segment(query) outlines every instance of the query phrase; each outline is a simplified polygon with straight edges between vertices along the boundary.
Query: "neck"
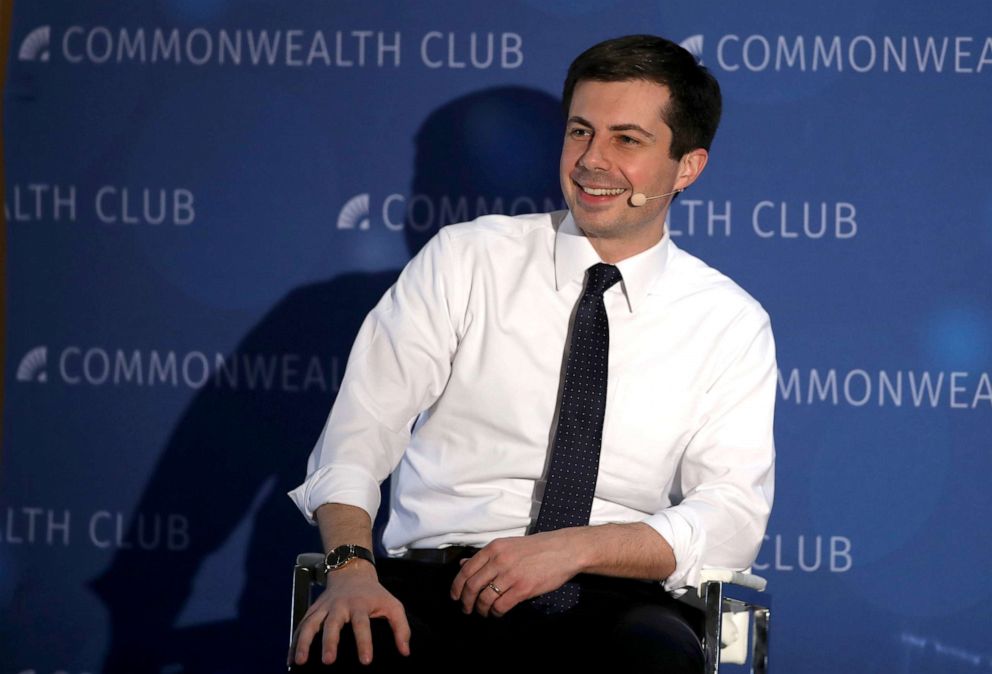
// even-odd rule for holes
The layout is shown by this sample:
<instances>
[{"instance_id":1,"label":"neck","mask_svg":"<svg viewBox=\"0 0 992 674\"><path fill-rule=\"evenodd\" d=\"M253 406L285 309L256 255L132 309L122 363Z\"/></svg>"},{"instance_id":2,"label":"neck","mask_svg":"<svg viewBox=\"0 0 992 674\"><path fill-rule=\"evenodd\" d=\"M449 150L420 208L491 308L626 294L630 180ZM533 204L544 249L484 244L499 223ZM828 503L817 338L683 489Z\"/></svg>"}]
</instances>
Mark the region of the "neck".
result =
<instances>
[{"instance_id":1,"label":"neck","mask_svg":"<svg viewBox=\"0 0 992 674\"><path fill-rule=\"evenodd\" d=\"M663 237L665 231L663 223L659 230L646 233L642 236L632 240L626 237L605 237L594 235L582 230L590 244L603 262L610 264L614 264L643 252L656 245Z\"/></svg>"}]
</instances>

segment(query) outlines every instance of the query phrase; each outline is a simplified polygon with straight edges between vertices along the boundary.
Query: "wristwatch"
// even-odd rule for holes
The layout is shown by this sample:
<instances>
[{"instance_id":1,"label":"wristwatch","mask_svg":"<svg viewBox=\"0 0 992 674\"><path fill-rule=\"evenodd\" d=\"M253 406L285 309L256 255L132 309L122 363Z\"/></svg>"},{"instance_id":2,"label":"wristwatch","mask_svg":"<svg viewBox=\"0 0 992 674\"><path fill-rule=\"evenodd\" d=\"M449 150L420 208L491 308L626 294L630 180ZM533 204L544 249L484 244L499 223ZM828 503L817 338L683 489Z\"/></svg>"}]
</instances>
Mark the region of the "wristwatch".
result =
<instances>
[{"instance_id":1,"label":"wristwatch","mask_svg":"<svg viewBox=\"0 0 992 674\"><path fill-rule=\"evenodd\" d=\"M375 565L373 553L369 549L356 545L350 544L337 547L327 553L324 562L324 569L325 573L341 568L356 558L365 560Z\"/></svg>"}]
</instances>

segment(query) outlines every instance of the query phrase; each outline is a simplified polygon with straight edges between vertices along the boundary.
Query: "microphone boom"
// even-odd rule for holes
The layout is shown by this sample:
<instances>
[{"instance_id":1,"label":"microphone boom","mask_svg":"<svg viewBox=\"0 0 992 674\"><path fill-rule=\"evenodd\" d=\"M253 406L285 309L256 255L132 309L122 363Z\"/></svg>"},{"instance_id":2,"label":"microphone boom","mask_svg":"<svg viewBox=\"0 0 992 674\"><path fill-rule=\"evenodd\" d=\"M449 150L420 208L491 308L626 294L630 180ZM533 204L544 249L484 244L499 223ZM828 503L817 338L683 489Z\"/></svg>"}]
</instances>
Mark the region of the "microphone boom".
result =
<instances>
[{"instance_id":1,"label":"microphone boom","mask_svg":"<svg viewBox=\"0 0 992 674\"><path fill-rule=\"evenodd\" d=\"M644 194L639 192L632 194L629 201L632 206L637 207L645 205L647 201L661 198L682 192L684 189L678 189L659 195L648 197Z\"/></svg>"}]
</instances>

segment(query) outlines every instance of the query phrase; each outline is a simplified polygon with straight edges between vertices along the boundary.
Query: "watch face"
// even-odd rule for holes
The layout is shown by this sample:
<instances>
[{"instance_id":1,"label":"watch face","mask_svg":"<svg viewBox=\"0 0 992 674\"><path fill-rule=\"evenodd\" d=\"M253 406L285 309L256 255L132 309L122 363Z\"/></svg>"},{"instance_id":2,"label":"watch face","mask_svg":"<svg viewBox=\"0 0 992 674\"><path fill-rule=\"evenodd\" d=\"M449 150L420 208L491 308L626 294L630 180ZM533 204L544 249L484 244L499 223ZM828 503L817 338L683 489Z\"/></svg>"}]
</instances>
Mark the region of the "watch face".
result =
<instances>
[{"instance_id":1,"label":"watch face","mask_svg":"<svg viewBox=\"0 0 992 674\"><path fill-rule=\"evenodd\" d=\"M327 565L331 568L337 568L343 565L349 561L354 557L354 552L349 546L343 546L333 550L327 557Z\"/></svg>"},{"instance_id":2,"label":"watch face","mask_svg":"<svg viewBox=\"0 0 992 674\"><path fill-rule=\"evenodd\" d=\"M371 553L363 548L353 545L344 545L336 548L328 553L325 559L325 565L328 570L331 570L339 568L356 558L366 559L374 564L374 560Z\"/></svg>"}]
</instances>

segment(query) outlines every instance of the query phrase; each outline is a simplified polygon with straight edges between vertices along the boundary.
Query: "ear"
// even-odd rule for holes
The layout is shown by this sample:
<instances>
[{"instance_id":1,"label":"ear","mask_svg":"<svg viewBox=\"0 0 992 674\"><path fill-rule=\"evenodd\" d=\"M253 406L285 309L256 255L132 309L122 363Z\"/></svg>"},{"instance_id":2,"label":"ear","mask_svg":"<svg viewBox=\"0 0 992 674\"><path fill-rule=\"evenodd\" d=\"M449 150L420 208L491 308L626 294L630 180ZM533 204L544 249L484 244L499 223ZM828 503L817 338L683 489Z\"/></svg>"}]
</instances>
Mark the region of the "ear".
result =
<instances>
[{"instance_id":1,"label":"ear","mask_svg":"<svg viewBox=\"0 0 992 674\"><path fill-rule=\"evenodd\" d=\"M708 158L708 153L705 149L697 148L683 155L679 162L679 169L676 182L673 186L677 189L684 189L691 185L701 174L707 164Z\"/></svg>"}]
</instances>

